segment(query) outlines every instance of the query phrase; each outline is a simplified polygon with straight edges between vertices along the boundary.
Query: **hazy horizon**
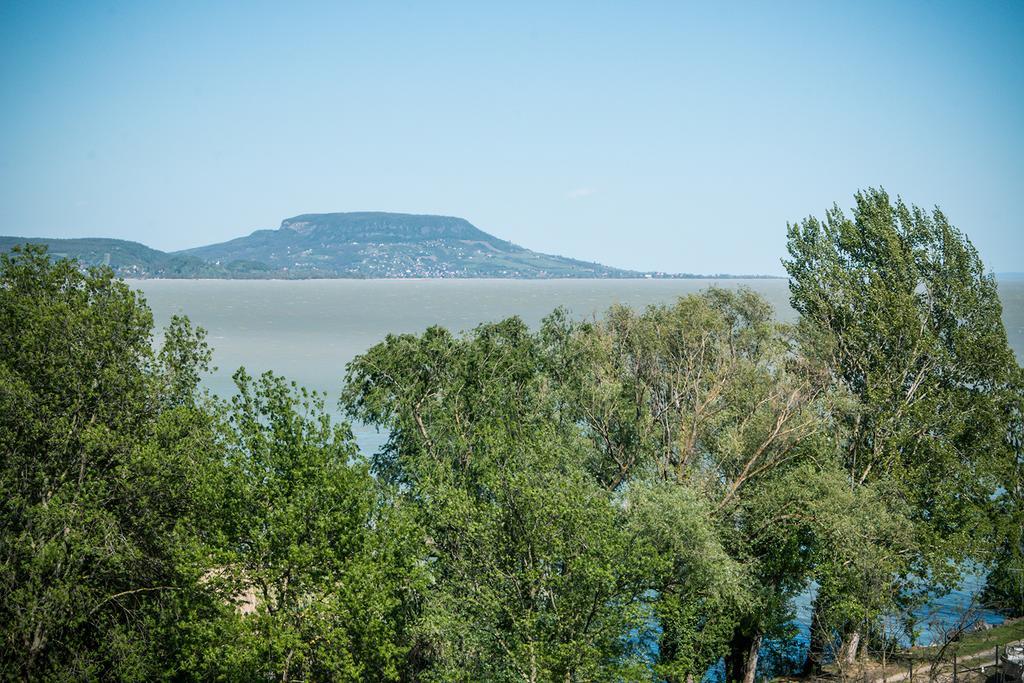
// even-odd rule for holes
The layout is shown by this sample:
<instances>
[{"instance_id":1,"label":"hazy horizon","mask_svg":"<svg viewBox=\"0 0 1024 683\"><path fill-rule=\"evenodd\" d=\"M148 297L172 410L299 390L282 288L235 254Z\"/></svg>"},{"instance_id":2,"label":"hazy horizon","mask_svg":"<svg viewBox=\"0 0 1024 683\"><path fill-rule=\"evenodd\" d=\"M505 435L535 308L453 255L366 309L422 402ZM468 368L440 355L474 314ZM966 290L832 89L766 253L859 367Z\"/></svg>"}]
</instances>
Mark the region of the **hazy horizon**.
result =
<instances>
[{"instance_id":1,"label":"hazy horizon","mask_svg":"<svg viewBox=\"0 0 1024 683\"><path fill-rule=\"evenodd\" d=\"M371 210L462 216L484 231L534 250L643 271L782 275L786 223L852 203L853 191L876 185L926 208L938 204L978 248L987 267L996 272L1024 272L1024 235L1016 204L1024 179L1024 129L1019 124L1024 97L1024 4L885 3L694 6L655 3L627 7L581 4L493 7L467 3L356 6L314 2L293 6L188 3L169 5L86 2L65 6L9 3L0 8L0 95L4 109L0 131L0 234L34 237L113 237L170 251L236 238L301 213Z\"/></svg>"}]
</instances>

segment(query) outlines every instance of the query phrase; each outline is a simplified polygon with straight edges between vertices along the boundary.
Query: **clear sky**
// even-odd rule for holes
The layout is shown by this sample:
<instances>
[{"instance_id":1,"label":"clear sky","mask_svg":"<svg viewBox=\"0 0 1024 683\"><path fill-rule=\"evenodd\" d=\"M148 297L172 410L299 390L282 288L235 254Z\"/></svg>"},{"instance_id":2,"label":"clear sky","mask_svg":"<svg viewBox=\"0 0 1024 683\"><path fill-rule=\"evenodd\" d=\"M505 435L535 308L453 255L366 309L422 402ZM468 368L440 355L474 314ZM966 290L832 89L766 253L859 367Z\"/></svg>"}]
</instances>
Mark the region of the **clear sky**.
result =
<instances>
[{"instance_id":1,"label":"clear sky","mask_svg":"<svg viewBox=\"0 0 1024 683\"><path fill-rule=\"evenodd\" d=\"M124 237L169 250L229 239L306 212L379 210L460 215L487 231L531 248L636 269L681 272L780 273L786 222L850 203L855 189L880 185L914 203L940 206L974 241L991 270L1024 272L1024 2L526 3L403 3L23 2L0 0L0 235Z\"/></svg>"}]
</instances>

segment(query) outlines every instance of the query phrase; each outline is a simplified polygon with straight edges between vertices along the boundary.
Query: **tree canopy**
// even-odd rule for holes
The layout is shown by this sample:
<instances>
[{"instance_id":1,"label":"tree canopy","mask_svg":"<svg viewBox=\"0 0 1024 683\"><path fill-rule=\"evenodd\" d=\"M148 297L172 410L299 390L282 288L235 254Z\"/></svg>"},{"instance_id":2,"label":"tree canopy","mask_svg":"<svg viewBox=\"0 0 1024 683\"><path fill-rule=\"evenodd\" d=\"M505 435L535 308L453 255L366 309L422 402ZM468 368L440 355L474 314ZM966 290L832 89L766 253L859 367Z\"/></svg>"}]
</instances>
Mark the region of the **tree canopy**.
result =
<instances>
[{"instance_id":1,"label":"tree canopy","mask_svg":"<svg viewBox=\"0 0 1024 683\"><path fill-rule=\"evenodd\" d=\"M766 300L748 288L710 289L641 311L615 305L600 317L579 320L559 308L534 330L515 317L458 334L436 326L417 334L390 335L349 363L338 406L345 417L387 433L378 453L360 453L349 422L333 420L323 397L270 372L256 377L239 368L232 398L212 397L200 388L212 357L203 331L179 316L157 335L146 301L105 267L86 269L31 245L0 257L0 632L0 678L35 680L645 681L692 682L717 669L727 681L755 682L796 637L794 598L815 588L810 667L855 659L889 615L908 614L929 595L955 585L967 566L990 569L986 600L1011 612L1021 607L1024 376L1007 344L996 286L968 239L938 211L927 212L872 189L858 194L850 217L838 208L790 226L788 269L796 323L780 324Z\"/></svg>"},{"instance_id":2,"label":"tree canopy","mask_svg":"<svg viewBox=\"0 0 1024 683\"><path fill-rule=\"evenodd\" d=\"M986 561L984 546L975 540L991 533L992 506L1005 492L1010 407L1020 394L1014 381L1017 365L1007 341L996 284L968 239L937 209L931 212L892 199L880 188L857 193L851 217L835 206L822 221L812 217L789 227L789 272L792 305L821 339L817 349L832 373L835 386L855 399L838 453L852 487L877 487L899 506L892 511L913 527L910 539L884 554L890 579L881 584L895 600L919 597L930 591L953 588L966 560ZM895 605L882 603L869 610L863 597L877 592L877 585L835 571L821 575L820 611L835 613L831 621L849 638L847 657L853 658L862 625Z\"/></svg>"}]
</instances>

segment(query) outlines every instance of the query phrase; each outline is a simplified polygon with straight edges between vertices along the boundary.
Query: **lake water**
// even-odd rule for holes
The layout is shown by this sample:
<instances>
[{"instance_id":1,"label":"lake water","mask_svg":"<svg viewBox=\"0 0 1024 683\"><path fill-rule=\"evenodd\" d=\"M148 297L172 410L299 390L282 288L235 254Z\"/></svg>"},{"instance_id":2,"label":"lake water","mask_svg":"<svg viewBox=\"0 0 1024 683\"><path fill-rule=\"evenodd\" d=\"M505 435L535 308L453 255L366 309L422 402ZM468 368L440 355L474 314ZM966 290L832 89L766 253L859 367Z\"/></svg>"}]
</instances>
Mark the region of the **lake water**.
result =
<instances>
[{"instance_id":1,"label":"lake water","mask_svg":"<svg viewBox=\"0 0 1024 683\"><path fill-rule=\"evenodd\" d=\"M557 306L564 306L579 317L599 314L615 302L637 307L670 302L680 295L694 293L713 285L727 287L748 286L761 293L775 306L779 319L792 321L794 314L788 303L788 286L786 280L696 280L295 280L143 280L130 283L143 292L153 310L158 328L164 326L172 314L184 314L208 330L219 370L208 379L208 386L218 392L231 391L231 373L242 364L251 372L271 369L307 386L335 394L341 384L346 363L389 333L420 332L433 323L458 331L514 315L535 326ZM1008 335L1019 359L1024 358L1024 280L1002 282L1000 289Z\"/></svg>"},{"instance_id":2,"label":"lake water","mask_svg":"<svg viewBox=\"0 0 1024 683\"><path fill-rule=\"evenodd\" d=\"M252 281L230 280L143 280L130 283L144 293L161 328L173 314L185 314L208 331L218 370L205 380L209 389L225 397L232 393L231 374L243 364L252 375L270 369L308 387L328 393L330 407L342 383L347 362L390 333L419 333L434 323L459 332L515 314L534 327L557 306L564 306L578 317L596 316L616 302L639 308L673 301L678 296L697 292L712 285L727 287L748 286L761 293L775 306L779 320L791 320L796 316L788 303L788 283L784 280L352 280ZM1019 361L1024 359L1024 279L999 283L1008 337ZM959 590L936 601L933 607L944 621L953 619L981 582L974 576ZM383 438L371 429L354 425L363 452L374 452ZM809 620L809 596L804 595L797 605L799 620L804 628ZM1000 622L999 615L985 614L986 621Z\"/></svg>"},{"instance_id":3,"label":"lake water","mask_svg":"<svg viewBox=\"0 0 1024 683\"><path fill-rule=\"evenodd\" d=\"M716 282L709 280L313 280L285 281L193 280L143 280L130 283L144 292L160 328L174 313L183 313L208 330L218 370L207 382L217 392L231 391L231 374L241 364L251 372L271 369L309 387L336 394L342 382L346 363L389 333L419 333L435 323L459 332L480 324L518 314L527 324L536 325L557 306L564 306L579 316L595 315L616 302L638 307L671 301L681 295L696 292ZM785 280L722 281L729 286L748 284L767 296L785 319L792 317Z\"/></svg>"}]
</instances>

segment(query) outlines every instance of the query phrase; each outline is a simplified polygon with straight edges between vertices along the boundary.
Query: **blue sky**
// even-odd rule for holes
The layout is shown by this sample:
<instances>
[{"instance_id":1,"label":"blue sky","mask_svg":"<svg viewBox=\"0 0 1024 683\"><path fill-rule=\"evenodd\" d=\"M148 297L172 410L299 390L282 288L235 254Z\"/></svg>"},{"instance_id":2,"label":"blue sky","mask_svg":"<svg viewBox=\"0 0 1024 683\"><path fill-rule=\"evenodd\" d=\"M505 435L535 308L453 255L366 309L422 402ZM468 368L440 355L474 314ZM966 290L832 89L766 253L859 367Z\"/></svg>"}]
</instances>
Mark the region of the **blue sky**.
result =
<instances>
[{"instance_id":1,"label":"blue sky","mask_svg":"<svg viewBox=\"0 0 1024 683\"><path fill-rule=\"evenodd\" d=\"M0 235L121 237L172 250L228 239L306 212L381 210L461 215L489 232L532 248L631 268L680 272L782 273L786 222L822 212L834 202L847 207L856 188L879 185L921 206L938 204L974 241L988 266L995 271L1024 271L1024 45L1024 2L535 3L410 3L4 2L0 8Z\"/></svg>"}]
</instances>

